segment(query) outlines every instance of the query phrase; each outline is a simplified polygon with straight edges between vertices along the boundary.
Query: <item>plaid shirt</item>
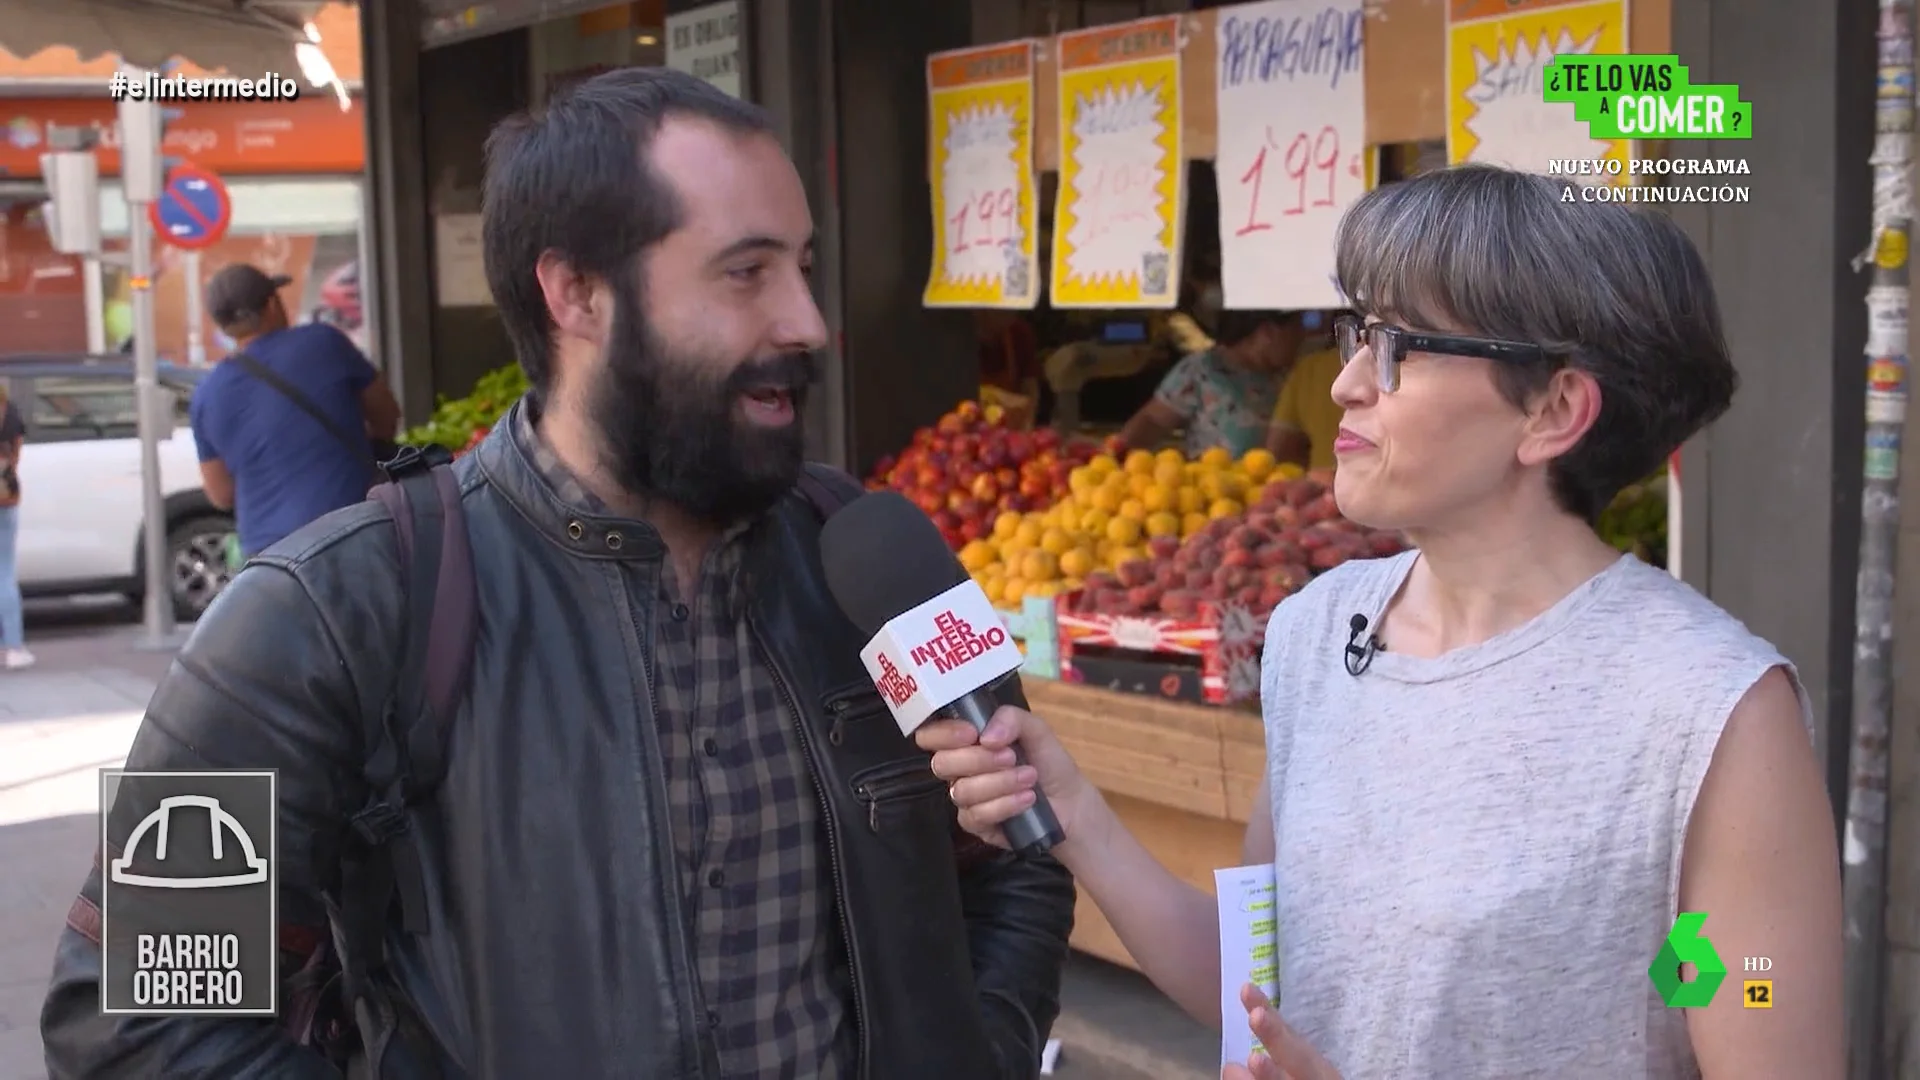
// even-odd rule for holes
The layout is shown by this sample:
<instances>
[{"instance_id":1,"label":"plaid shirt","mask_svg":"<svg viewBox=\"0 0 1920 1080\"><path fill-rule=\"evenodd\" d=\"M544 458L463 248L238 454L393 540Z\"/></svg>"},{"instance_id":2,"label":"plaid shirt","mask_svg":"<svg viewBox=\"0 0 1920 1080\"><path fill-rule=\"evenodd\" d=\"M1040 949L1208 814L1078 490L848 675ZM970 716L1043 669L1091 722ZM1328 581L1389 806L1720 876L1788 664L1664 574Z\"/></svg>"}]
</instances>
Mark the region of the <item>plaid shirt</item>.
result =
<instances>
[{"instance_id":1,"label":"plaid shirt","mask_svg":"<svg viewBox=\"0 0 1920 1080\"><path fill-rule=\"evenodd\" d=\"M768 662L748 630L738 575L746 526L732 530L706 555L699 581L690 592L679 587L670 561L663 561L651 621L649 671L685 914L691 929L706 1033L717 1045L722 1072L730 1080L788 1080L853 1077L858 1055L849 970L837 921L822 812L791 715ZM564 503L598 515L608 512L542 442L532 427L531 410L522 407L513 434Z\"/></svg>"}]
</instances>

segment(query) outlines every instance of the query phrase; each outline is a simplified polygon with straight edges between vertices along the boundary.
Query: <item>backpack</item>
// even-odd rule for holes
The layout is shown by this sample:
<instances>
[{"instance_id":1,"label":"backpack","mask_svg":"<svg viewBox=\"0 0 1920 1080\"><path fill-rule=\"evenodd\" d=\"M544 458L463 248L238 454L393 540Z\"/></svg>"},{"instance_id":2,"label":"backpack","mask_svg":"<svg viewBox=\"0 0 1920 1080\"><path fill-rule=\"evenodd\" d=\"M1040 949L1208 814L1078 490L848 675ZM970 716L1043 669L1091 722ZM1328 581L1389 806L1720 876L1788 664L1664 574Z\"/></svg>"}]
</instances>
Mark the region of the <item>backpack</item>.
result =
<instances>
[{"instance_id":1,"label":"backpack","mask_svg":"<svg viewBox=\"0 0 1920 1080\"><path fill-rule=\"evenodd\" d=\"M387 479L370 492L393 516L401 561L406 567L407 627L402 678L388 709L365 734L370 802L350 819L337 890L325 897L333 940L302 950L298 928L282 928L282 950L306 957L304 965L287 980L285 1023L297 1041L320 1050L354 1076L379 1078L390 1052L417 1063L415 1071L430 1073L437 1054L410 1006L381 983L388 918L396 899L408 933L427 933L424 881L418 850L406 835L410 810L431 801L445 773L448 731L467 693L478 623L477 581L457 483L444 449L407 447L382 467ZM796 485L823 521L865 491L850 474L809 462Z\"/></svg>"}]
</instances>

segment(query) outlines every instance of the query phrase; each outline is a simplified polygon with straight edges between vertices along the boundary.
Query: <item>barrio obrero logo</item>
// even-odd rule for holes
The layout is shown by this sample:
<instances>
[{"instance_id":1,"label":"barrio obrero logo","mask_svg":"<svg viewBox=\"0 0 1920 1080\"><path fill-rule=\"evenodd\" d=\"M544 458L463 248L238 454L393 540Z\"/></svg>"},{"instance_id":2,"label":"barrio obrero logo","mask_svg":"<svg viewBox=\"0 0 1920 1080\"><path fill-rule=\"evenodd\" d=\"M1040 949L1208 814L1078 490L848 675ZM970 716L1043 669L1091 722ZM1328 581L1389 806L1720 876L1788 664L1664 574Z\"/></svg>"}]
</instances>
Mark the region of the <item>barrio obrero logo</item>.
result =
<instances>
[{"instance_id":1,"label":"barrio obrero logo","mask_svg":"<svg viewBox=\"0 0 1920 1080\"><path fill-rule=\"evenodd\" d=\"M271 1016L278 1006L276 773L269 771L140 772L103 769L101 832L104 872L101 884L102 1010L106 1014Z\"/></svg>"},{"instance_id":2,"label":"barrio obrero logo","mask_svg":"<svg viewBox=\"0 0 1920 1080\"><path fill-rule=\"evenodd\" d=\"M1751 139L1753 123L1751 104L1741 100L1736 85L1691 85L1686 68L1672 55L1580 55L1559 55L1543 71L1543 98L1547 103L1570 104L1595 141L1637 140L1671 142ZM1745 158L1637 157L1627 163L1615 158L1553 160L1548 174L1569 176L1579 182L1562 190L1562 201L1656 203L1749 202L1751 196L1745 183L1724 178L1750 175Z\"/></svg>"}]
</instances>

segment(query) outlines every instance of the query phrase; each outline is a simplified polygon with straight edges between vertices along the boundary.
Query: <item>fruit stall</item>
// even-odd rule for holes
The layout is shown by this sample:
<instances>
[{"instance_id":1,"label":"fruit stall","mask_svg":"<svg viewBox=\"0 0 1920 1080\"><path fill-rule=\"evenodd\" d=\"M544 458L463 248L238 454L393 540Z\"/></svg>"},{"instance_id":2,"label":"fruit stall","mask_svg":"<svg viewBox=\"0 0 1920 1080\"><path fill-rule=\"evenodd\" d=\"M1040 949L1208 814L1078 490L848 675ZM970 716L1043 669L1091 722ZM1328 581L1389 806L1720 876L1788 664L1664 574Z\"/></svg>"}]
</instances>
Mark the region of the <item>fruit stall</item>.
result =
<instances>
[{"instance_id":1,"label":"fruit stall","mask_svg":"<svg viewBox=\"0 0 1920 1080\"><path fill-rule=\"evenodd\" d=\"M1405 549L1399 536L1363 527L1340 516L1328 476L1277 463L1262 449L1235 458L1218 449L1191 459L1176 450L1124 452L1114 444L1021 430L991 406L968 402L916 433L906 450L880 463L866 485L902 492L929 514L1028 652L1023 676L1030 705L1045 717L1128 827L1177 876L1210 890L1214 868L1238 865L1246 821L1265 768L1264 733L1258 710L1260 649L1271 610L1316 576L1351 559L1387 556ZM1665 479L1659 475L1622 493L1599 527L1616 547L1656 562L1665 551ZM1079 950L1131 967L1131 959L1098 909L1082 896L1073 941Z\"/></svg>"},{"instance_id":2,"label":"fruit stall","mask_svg":"<svg viewBox=\"0 0 1920 1080\"><path fill-rule=\"evenodd\" d=\"M1030 703L1054 728L1130 829L1177 875L1209 888L1214 867L1237 865L1242 834L1264 764L1263 731L1257 709L1260 643L1269 612L1316 574L1352 558L1400 551L1397 537L1366 530L1340 517L1326 475L1309 475L1256 449L1237 459L1220 449L1190 459L1178 450L1126 452L1116 444L1019 429L991 407L968 402L917 433L900 455L880 462L866 484L903 492L931 516L1029 654L1023 674ZM1076 920L1074 947L1118 964L1133 964L1101 913L1083 896Z\"/></svg>"}]
</instances>

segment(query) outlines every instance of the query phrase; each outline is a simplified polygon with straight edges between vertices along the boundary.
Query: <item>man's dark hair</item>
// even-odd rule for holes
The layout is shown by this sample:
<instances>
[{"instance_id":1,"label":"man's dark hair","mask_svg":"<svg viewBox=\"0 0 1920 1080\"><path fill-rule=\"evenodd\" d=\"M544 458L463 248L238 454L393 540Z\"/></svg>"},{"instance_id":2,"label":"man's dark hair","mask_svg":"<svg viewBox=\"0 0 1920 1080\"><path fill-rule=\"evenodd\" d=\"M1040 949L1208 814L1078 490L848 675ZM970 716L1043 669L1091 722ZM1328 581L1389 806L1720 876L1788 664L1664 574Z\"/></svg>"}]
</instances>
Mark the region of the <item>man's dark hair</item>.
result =
<instances>
[{"instance_id":1,"label":"man's dark hair","mask_svg":"<svg viewBox=\"0 0 1920 1080\"><path fill-rule=\"evenodd\" d=\"M543 252L555 251L578 271L622 283L637 280L637 257L681 226L684 210L670 184L651 167L651 143L665 120L676 115L706 120L739 134L772 133L772 121L762 108L735 98L688 74L660 68L624 68L578 82L556 94L542 110L520 113L497 125L487 140L483 212L484 261L489 286L536 401L551 385L551 322L535 271Z\"/></svg>"},{"instance_id":2,"label":"man's dark hair","mask_svg":"<svg viewBox=\"0 0 1920 1080\"><path fill-rule=\"evenodd\" d=\"M1285 327L1298 318L1300 313L1274 310L1252 310L1230 309L1219 312L1217 320L1217 331L1212 335L1217 344L1224 346L1236 346L1255 335L1263 326L1270 325Z\"/></svg>"},{"instance_id":3,"label":"man's dark hair","mask_svg":"<svg viewBox=\"0 0 1920 1080\"><path fill-rule=\"evenodd\" d=\"M1381 187L1359 199L1341 223L1336 240L1337 282L1358 310L1410 329L1464 333L1540 345L1552 360L1545 364L1494 364L1493 375L1503 397L1526 408L1563 366L1589 373L1601 390L1600 414L1585 437L1548 467L1552 494L1560 508L1593 523L1621 490L1654 472L1683 442L1726 411L1737 386L1711 278L1694 244L1670 218L1653 211L1598 199L1545 177L1480 164L1437 171Z\"/></svg>"}]
</instances>

